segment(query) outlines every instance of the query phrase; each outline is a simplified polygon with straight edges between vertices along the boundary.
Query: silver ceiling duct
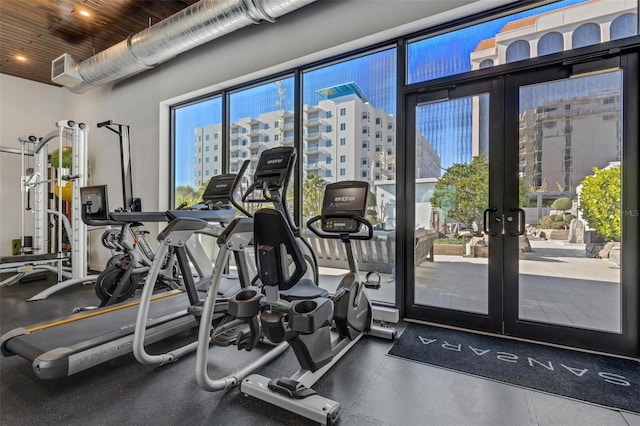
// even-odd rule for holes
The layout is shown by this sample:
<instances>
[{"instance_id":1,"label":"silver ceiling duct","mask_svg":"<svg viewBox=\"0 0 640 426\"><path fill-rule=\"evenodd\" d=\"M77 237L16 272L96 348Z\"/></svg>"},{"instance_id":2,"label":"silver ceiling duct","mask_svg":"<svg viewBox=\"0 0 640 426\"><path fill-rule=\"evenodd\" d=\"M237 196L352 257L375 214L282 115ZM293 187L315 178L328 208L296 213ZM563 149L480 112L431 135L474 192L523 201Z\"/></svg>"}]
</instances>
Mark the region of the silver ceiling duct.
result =
<instances>
[{"instance_id":1,"label":"silver ceiling duct","mask_svg":"<svg viewBox=\"0 0 640 426\"><path fill-rule=\"evenodd\" d=\"M62 85L76 93L83 93L98 86L128 77L166 61L190 49L251 24L256 24L264 20L272 22L279 17L313 2L317 0L201 0L164 20L77 64L73 60L70 55L64 54L52 62L52 81Z\"/></svg>"}]
</instances>

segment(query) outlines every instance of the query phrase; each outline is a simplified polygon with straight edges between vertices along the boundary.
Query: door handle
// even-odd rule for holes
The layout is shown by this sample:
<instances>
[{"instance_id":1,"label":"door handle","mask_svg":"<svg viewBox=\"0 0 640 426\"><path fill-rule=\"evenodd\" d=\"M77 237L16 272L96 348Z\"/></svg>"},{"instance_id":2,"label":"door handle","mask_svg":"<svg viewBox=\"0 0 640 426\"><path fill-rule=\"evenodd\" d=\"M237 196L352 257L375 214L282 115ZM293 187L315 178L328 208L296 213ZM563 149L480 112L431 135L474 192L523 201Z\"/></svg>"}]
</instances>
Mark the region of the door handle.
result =
<instances>
[{"instance_id":1,"label":"door handle","mask_svg":"<svg viewBox=\"0 0 640 426\"><path fill-rule=\"evenodd\" d=\"M490 207L490 208L485 209L483 213L483 232L488 235L494 236L499 235L495 232L490 231L489 226L489 216L490 212L494 212L498 210L495 208Z\"/></svg>"},{"instance_id":2,"label":"door handle","mask_svg":"<svg viewBox=\"0 0 640 426\"><path fill-rule=\"evenodd\" d=\"M518 222L517 232L511 232L510 234L511 236L515 236L524 235L526 231L525 226L526 215L524 210L521 208L511 208L510 210L513 212L517 212Z\"/></svg>"}]
</instances>

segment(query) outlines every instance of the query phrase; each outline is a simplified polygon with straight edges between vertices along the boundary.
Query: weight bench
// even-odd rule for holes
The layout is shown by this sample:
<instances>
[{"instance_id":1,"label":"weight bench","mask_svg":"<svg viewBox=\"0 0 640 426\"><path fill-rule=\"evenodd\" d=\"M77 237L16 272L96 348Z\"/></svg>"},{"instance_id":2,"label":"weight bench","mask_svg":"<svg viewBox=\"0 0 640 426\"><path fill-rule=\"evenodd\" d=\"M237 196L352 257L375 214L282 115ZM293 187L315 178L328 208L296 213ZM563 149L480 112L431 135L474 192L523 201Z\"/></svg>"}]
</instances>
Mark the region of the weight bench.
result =
<instances>
[{"instance_id":1,"label":"weight bench","mask_svg":"<svg viewBox=\"0 0 640 426\"><path fill-rule=\"evenodd\" d=\"M19 282L26 277L44 272L52 272L57 273L58 269L53 264L63 261L68 260L68 257L59 258L57 253L51 253L49 254L19 255L11 256L6 256L0 257L0 273L14 273L14 275L0 282L0 288L10 286ZM70 277L71 273L67 273L68 277Z\"/></svg>"}]
</instances>

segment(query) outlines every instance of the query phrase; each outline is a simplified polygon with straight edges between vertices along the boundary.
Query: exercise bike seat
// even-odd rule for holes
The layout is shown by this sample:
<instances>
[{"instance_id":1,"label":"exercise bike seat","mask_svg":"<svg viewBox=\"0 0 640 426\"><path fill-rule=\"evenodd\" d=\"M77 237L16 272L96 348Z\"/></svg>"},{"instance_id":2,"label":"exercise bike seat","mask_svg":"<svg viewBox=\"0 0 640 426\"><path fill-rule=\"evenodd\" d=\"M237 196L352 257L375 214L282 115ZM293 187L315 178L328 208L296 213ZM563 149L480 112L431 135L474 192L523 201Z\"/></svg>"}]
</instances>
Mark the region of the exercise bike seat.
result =
<instances>
[{"instance_id":1,"label":"exercise bike seat","mask_svg":"<svg viewBox=\"0 0 640 426\"><path fill-rule=\"evenodd\" d=\"M312 299L319 297L328 297L328 291L316 285L311 279L303 278L294 285L294 286L287 290L280 290L279 294L281 298L288 301Z\"/></svg>"}]
</instances>

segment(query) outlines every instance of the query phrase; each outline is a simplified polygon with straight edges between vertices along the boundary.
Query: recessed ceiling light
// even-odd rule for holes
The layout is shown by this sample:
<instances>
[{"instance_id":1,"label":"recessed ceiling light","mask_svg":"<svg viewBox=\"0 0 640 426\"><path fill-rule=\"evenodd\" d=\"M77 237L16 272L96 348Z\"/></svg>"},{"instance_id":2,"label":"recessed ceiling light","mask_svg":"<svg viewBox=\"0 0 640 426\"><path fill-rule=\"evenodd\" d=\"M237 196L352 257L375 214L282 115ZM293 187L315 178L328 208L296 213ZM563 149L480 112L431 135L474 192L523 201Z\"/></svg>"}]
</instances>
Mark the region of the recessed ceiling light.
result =
<instances>
[{"instance_id":1,"label":"recessed ceiling light","mask_svg":"<svg viewBox=\"0 0 640 426\"><path fill-rule=\"evenodd\" d=\"M18 61L22 62L26 62L27 60L28 59L24 56L19 54L17 55L15 55L15 59Z\"/></svg>"},{"instance_id":2,"label":"recessed ceiling light","mask_svg":"<svg viewBox=\"0 0 640 426\"><path fill-rule=\"evenodd\" d=\"M80 15L81 15L85 17L90 17L91 15L88 11L84 10L81 10L79 11Z\"/></svg>"}]
</instances>

